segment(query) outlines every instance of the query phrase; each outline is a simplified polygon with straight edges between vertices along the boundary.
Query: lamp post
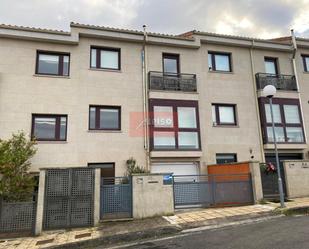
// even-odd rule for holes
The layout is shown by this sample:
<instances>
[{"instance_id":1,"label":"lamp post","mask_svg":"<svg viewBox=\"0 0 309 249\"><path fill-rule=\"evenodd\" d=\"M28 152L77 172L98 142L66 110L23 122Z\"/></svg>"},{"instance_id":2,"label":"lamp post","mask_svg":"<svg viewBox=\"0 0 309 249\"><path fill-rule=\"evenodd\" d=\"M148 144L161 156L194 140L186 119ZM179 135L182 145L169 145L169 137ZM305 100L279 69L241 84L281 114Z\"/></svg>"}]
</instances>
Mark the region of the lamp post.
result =
<instances>
[{"instance_id":1,"label":"lamp post","mask_svg":"<svg viewBox=\"0 0 309 249\"><path fill-rule=\"evenodd\" d=\"M273 112L272 99L274 95L275 95L277 90L276 89L273 85L268 85L264 87L263 92L264 96L265 96L269 99L271 118L272 124L273 138L275 150L276 160L278 176L278 184L280 199L281 208L284 208L285 206L284 199L284 195L282 181L280 168L278 151L277 146L277 141L275 131L274 119Z\"/></svg>"}]
</instances>

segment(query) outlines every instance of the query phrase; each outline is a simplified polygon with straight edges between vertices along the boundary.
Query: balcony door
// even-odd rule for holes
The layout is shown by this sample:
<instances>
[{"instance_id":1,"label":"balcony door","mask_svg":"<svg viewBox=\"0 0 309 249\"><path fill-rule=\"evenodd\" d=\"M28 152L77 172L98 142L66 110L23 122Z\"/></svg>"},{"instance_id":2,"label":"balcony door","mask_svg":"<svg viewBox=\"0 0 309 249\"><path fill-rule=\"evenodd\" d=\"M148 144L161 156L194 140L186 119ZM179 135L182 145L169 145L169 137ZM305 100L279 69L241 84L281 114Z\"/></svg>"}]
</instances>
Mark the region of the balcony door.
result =
<instances>
[{"instance_id":1,"label":"balcony door","mask_svg":"<svg viewBox=\"0 0 309 249\"><path fill-rule=\"evenodd\" d=\"M278 69L278 63L277 58L267 57L264 58L265 70L266 74L268 74L272 76L277 76L279 74Z\"/></svg>"},{"instance_id":2,"label":"balcony door","mask_svg":"<svg viewBox=\"0 0 309 249\"><path fill-rule=\"evenodd\" d=\"M163 53L163 71L164 75L173 76L178 76L180 72L179 61L179 54L173 54Z\"/></svg>"}]
</instances>

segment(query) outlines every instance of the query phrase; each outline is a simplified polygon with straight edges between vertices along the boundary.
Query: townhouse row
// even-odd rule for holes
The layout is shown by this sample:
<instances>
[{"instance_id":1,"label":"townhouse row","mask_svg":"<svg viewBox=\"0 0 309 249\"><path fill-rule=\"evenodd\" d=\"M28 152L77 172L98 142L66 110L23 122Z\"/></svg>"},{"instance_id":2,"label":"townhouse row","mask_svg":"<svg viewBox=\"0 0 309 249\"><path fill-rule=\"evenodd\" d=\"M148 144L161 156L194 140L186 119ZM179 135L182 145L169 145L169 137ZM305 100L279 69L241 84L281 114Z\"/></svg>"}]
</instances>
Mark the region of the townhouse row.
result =
<instances>
[{"instance_id":1,"label":"townhouse row","mask_svg":"<svg viewBox=\"0 0 309 249\"><path fill-rule=\"evenodd\" d=\"M278 91L274 99L275 130L281 159L309 159L306 131L309 127L309 83L309 40L291 37L267 40L213 34L195 31L176 36L118 29L71 23L71 32L66 32L4 25L0 26L0 138L4 139L10 137L12 133L22 130L38 141L38 151L32 162L32 172L38 172L40 168L61 167L100 167L102 176L121 176L125 174L127 158L134 157L138 163L153 172L171 172L182 175L204 174L209 164L251 160L264 161L274 161L274 149L268 100L261 94L264 85L273 84Z\"/></svg>"}]
</instances>

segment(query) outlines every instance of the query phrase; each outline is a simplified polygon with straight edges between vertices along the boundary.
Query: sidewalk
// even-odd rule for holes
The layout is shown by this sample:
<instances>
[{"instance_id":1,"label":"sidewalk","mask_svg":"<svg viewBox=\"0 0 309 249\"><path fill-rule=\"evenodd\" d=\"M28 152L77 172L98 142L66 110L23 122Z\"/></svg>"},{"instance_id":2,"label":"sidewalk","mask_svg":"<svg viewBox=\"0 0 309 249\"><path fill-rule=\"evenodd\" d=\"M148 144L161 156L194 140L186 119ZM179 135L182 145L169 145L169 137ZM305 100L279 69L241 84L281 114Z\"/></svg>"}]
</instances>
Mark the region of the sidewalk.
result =
<instances>
[{"instance_id":1,"label":"sidewalk","mask_svg":"<svg viewBox=\"0 0 309 249\"><path fill-rule=\"evenodd\" d=\"M185 210L177 211L174 216L162 217L140 220L128 221L106 222L101 223L98 227L51 231L46 231L40 236L4 240L0 240L0 249L23 249L54 248L83 248L101 244L107 245L121 242L125 242L153 237L157 237L176 233L184 229L217 224L223 224L231 222L274 215L274 210L281 205L278 203L268 203L264 205L254 205L237 207L215 208ZM299 198L286 203L287 208L309 207L309 198Z\"/></svg>"},{"instance_id":2,"label":"sidewalk","mask_svg":"<svg viewBox=\"0 0 309 249\"><path fill-rule=\"evenodd\" d=\"M172 224L177 225L184 229L186 228L190 228L194 227L211 225L225 222L229 222L246 219L250 219L254 218L268 215L272 215L272 211L276 208L268 205L252 205L250 206L231 207L219 208L212 208L196 210L187 211L182 213L177 213L174 216L164 217L167 220Z\"/></svg>"}]
</instances>

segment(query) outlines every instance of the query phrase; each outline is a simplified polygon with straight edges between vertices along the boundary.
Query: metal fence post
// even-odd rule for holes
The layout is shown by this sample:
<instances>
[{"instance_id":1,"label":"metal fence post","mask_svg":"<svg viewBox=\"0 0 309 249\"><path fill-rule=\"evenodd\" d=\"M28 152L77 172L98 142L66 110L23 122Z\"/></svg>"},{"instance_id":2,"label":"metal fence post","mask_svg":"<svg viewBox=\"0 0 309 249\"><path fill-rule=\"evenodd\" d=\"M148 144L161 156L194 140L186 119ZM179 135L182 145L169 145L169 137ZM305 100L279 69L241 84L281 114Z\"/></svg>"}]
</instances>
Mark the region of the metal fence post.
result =
<instances>
[{"instance_id":1,"label":"metal fence post","mask_svg":"<svg viewBox=\"0 0 309 249\"><path fill-rule=\"evenodd\" d=\"M211 179L212 185L212 191L213 201L213 205L216 205L216 178L215 176L211 176L212 180Z\"/></svg>"},{"instance_id":2,"label":"metal fence post","mask_svg":"<svg viewBox=\"0 0 309 249\"><path fill-rule=\"evenodd\" d=\"M176 203L175 188L175 180L173 175L172 177L173 191L173 196L174 208L175 210Z\"/></svg>"},{"instance_id":3,"label":"metal fence post","mask_svg":"<svg viewBox=\"0 0 309 249\"><path fill-rule=\"evenodd\" d=\"M133 185L133 176L130 176L129 179L129 184L131 191L131 217L133 217L133 207L134 209L133 200L133 192L134 194Z\"/></svg>"}]
</instances>

